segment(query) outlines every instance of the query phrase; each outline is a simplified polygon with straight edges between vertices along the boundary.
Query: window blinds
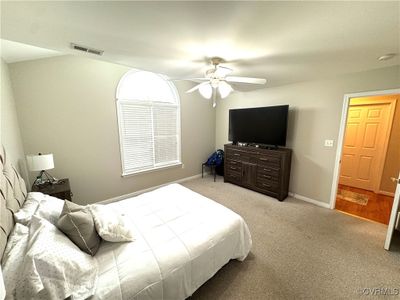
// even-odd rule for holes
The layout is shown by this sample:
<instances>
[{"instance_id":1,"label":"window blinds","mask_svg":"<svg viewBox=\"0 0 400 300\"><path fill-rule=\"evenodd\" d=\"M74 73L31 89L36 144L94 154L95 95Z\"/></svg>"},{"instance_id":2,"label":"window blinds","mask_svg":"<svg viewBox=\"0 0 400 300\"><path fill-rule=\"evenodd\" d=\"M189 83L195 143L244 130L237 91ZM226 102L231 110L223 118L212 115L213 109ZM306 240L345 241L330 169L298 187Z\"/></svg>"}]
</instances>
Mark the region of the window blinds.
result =
<instances>
[{"instance_id":1,"label":"window blinds","mask_svg":"<svg viewBox=\"0 0 400 300\"><path fill-rule=\"evenodd\" d=\"M123 166L123 175L127 175L143 171L150 170L180 163L179 142L180 138L179 133L179 106L169 103L144 102L128 100L118 100L118 108L120 131L121 151Z\"/></svg>"}]
</instances>

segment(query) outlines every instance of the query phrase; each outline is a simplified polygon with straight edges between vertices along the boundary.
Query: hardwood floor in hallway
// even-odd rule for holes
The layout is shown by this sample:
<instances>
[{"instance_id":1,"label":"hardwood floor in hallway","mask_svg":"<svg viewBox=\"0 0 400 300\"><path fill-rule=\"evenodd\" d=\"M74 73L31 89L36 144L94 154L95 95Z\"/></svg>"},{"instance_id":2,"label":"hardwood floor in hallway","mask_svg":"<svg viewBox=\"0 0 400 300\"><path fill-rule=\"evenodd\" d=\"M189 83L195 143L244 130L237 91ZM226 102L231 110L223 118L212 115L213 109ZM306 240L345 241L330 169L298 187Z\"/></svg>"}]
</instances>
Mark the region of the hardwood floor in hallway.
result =
<instances>
[{"instance_id":1,"label":"hardwood floor in hallway","mask_svg":"<svg viewBox=\"0 0 400 300\"><path fill-rule=\"evenodd\" d=\"M339 189L347 190L361 194L367 195L369 197L367 205L363 205L356 203L337 197L335 209L346 213L364 218L381 223L386 224L386 226L389 222L391 210L393 202L393 197L388 196L374 193L374 192L352 187L347 186L343 185L339 185Z\"/></svg>"}]
</instances>

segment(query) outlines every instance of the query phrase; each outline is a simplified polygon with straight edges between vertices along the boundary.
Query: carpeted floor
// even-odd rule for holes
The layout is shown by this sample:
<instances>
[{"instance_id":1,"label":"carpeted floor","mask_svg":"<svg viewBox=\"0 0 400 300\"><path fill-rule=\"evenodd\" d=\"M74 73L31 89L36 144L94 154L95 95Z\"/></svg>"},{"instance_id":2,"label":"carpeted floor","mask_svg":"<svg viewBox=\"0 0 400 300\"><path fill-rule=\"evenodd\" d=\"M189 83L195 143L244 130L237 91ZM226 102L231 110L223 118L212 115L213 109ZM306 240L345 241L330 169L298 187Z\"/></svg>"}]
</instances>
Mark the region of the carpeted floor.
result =
<instances>
[{"instance_id":1,"label":"carpeted floor","mask_svg":"<svg viewBox=\"0 0 400 300\"><path fill-rule=\"evenodd\" d=\"M224 182L220 176L215 184L210 177L185 182L183 185L222 204L241 215L247 223L252 234L253 246L248 258L243 262L231 261L194 293L191 299L324 299L351 299L371 297L371 293L386 291L395 294L400 292L400 247L396 245L392 253L383 249L386 230L386 225L366 221L331 210L323 208L289 197L282 203L270 197Z\"/></svg>"}]
</instances>

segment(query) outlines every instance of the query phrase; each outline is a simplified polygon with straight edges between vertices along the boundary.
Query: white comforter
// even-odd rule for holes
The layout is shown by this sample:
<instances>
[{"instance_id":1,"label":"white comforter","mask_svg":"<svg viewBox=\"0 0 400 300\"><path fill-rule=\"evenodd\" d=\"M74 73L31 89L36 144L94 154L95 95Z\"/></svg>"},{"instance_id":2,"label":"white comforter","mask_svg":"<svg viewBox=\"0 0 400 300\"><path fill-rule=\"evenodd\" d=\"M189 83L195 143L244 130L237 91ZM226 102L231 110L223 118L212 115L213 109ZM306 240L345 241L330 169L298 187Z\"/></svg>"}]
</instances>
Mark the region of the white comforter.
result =
<instances>
[{"instance_id":1,"label":"white comforter","mask_svg":"<svg viewBox=\"0 0 400 300\"><path fill-rule=\"evenodd\" d=\"M118 202L110 204L113 208L122 212L129 217L134 225L136 241L126 243L117 243L103 242L96 256L100 267L99 281L94 299L185 299L209 279L224 265L231 259L244 260L249 252L252 244L251 235L245 222L240 216L223 206L178 184L173 184L148 193Z\"/></svg>"}]
</instances>

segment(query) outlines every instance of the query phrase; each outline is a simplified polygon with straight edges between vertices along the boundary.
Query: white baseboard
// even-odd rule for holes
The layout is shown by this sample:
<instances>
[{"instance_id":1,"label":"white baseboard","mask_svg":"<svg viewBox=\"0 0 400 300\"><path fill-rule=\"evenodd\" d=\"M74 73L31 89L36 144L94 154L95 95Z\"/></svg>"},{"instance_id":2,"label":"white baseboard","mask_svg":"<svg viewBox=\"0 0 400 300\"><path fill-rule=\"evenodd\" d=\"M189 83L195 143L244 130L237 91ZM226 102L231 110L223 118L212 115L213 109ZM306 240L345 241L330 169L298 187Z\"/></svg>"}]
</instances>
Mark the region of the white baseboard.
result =
<instances>
[{"instance_id":1,"label":"white baseboard","mask_svg":"<svg viewBox=\"0 0 400 300\"><path fill-rule=\"evenodd\" d=\"M193 176L183 178L173 181L169 182L156 186L151 187L146 189L144 189L127 194L107 199L97 203L106 204L114 202L115 202L129 198L136 196L143 193L148 192L167 185L174 183L180 183L191 180L199 178L201 178L202 174L198 174Z\"/></svg>"},{"instance_id":2,"label":"white baseboard","mask_svg":"<svg viewBox=\"0 0 400 300\"><path fill-rule=\"evenodd\" d=\"M290 196L303 201L308 202L315 205L326 208L330 208L330 204L329 203L325 203L317 200L306 197L295 193L289 192L289 196Z\"/></svg>"}]
</instances>

